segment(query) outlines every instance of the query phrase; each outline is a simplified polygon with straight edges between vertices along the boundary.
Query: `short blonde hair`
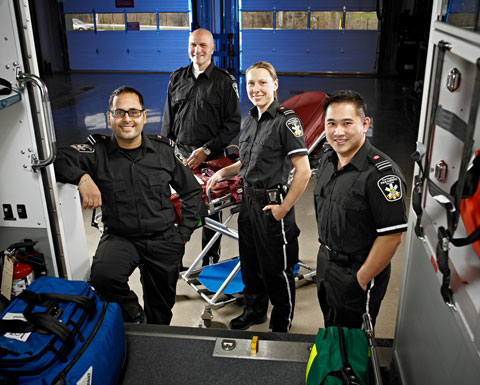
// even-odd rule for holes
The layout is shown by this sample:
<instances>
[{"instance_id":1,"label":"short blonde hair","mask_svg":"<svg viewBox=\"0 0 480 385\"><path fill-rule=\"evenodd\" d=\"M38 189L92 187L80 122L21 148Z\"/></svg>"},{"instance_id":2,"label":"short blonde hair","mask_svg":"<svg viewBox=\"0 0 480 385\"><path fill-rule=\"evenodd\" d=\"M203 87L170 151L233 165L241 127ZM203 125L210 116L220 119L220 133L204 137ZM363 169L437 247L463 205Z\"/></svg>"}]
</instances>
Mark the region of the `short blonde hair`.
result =
<instances>
[{"instance_id":1,"label":"short blonde hair","mask_svg":"<svg viewBox=\"0 0 480 385\"><path fill-rule=\"evenodd\" d=\"M248 72L253 69L264 69L268 71L271 77L274 81L278 79L278 77L275 69L271 63L264 61L260 61L258 62L253 64L249 67L246 69L245 74L246 76ZM277 91L275 91L274 94L274 98L277 99Z\"/></svg>"}]
</instances>

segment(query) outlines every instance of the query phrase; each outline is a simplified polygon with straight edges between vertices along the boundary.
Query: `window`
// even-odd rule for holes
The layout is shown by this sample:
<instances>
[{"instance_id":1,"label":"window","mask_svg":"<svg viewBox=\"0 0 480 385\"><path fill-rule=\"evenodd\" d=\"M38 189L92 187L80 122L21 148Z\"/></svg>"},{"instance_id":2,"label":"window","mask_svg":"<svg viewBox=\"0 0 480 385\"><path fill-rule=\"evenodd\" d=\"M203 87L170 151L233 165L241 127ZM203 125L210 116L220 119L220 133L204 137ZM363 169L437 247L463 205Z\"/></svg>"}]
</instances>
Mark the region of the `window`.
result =
<instances>
[{"instance_id":1,"label":"window","mask_svg":"<svg viewBox=\"0 0 480 385\"><path fill-rule=\"evenodd\" d=\"M276 14L276 29L307 29L308 17L308 12L303 12L297 11L293 12L285 11L277 11Z\"/></svg>"},{"instance_id":2,"label":"window","mask_svg":"<svg viewBox=\"0 0 480 385\"><path fill-rule=\"evenodd\" d=\"M156 13L127 13L127 17L128 29L136 29L131 27L133 25L137 25L139 30L156 30L157 26Z\"/></svg>"},{"instance_id":3,"label":"window","mask_svg":"<svg viewBox=\"0 0 480 385\"><path fill-rule=\"evenodd\" d=\"M179 29L188 30L188 13L158 13L159 25L159 29Z\"/></svg>"},{"instance_id":4,"label":"window","mask_svg":"<svg viewBox=\"0 0 480 385\"><path fill-rule=\"evenodd\" d=\"M86 31L94 29L93 18L93 14L65 14L65 23L67 31L73 31L71 30L80 31Z\"/></svg>"},{"instance_id":5,"label":"window","mask_svg":"<svg viewBox=\"0 0 480 385\"><path fill-rule=\"evenodd\" d=\"M346 30L378 30L378 21L377 17L376 12L346 12Z\"/></svg>"},{"instance_id":6,"label":"window","mask_svg":"<svg viewBox=\"0 0 480 385\"><path fill-rule=\"evenodd\" d=\"M96 16L96 25L97 31L118 30L125 30L125 20L124 13L97 13Z\"/></svg>"},{"instance_id":7,"label":"window","mask_svg":"<svg viewBox=\"0 0 480 385\"><path fill-rule=\"evenodd\" d=\"M323 12L315 11L311 13L310 28L317 30L329 30L342 29L342 25L343 13L335 11L331 12Z\"/></svg>"},{"instance_id":8,"label":"window","mask_svg":"<svg viewBox=\"0 0 480 385\"><path fill-rule=\"evenodd\" d=\"M273 12L268 11L266 12L242 12L242 29L273 29Z\"/></svg>"}]
</instances>

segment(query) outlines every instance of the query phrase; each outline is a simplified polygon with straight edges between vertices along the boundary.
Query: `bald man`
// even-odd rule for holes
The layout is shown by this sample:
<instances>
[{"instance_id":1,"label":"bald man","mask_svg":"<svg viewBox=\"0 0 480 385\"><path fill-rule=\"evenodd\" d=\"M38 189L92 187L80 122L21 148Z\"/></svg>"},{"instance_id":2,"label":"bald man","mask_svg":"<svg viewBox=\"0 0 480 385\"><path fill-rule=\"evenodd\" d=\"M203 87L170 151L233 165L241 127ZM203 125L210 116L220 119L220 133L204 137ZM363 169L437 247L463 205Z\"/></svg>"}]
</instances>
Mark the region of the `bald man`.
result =
<instances>
[{"instance_id":1,"label":"bald man","mask_svg":"<svg viewBox=\"0 0 480 385\"><path fill-rule=\"evenodd\" d=\"M171 75L168 90L162 123L162 136L167 136L176 142L176 151L186 158L190 169L199 168L204 161L222 157L224 148L236 137L240 130L241 116L238 94L238 85L234 76L214 65L211 58L215 48L212 33L204 29L197 29L190 34L188 49L191 64L176 71ZM219 258L220 237L203 259L203 265L207 265L210 261L217 262ZM202 239L202 245L204 248L215 232L204 228ZM214 215L213 219L220 220L220 215Z\"/></svg>"}]
</instances>

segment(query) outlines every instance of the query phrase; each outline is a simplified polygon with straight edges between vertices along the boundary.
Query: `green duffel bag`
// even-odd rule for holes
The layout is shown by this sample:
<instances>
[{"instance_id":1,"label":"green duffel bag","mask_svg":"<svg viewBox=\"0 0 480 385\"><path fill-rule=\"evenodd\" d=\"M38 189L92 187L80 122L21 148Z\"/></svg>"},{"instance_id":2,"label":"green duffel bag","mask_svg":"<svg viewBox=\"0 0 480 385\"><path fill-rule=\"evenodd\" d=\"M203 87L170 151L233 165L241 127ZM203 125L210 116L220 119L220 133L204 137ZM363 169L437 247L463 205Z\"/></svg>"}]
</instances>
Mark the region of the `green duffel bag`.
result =
<instances>
[{"instance_id":1,"label":"green duffel bag","mask_svg":"<svg viewBox=\"0 0 480 385\"><path fill-rule=\"evenodd\" d=\"M306 385L368 385L367 379L369 364L369 350L367 338L363 330L359 329L350 329L337 326L319 330L308 361L306 375Z\"/></svg>"}]
</instances>

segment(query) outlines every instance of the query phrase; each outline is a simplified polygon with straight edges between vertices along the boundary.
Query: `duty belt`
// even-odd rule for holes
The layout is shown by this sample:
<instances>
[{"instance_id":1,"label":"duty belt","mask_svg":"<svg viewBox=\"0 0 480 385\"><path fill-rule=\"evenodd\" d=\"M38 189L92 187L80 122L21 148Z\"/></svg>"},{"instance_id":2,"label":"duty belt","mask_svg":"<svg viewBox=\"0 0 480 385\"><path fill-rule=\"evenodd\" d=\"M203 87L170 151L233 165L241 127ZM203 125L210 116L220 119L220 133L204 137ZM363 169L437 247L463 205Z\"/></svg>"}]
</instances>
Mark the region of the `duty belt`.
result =
<instances>
[{"instance_id":1,"label":"duty belt","mask_svg":"<svg viewBox=\"0 0 480 385\"><path fill-rule=\"evenodd\" d=\"M327 245L321 242L320 245L321 250L326 254L328 260L339 264L346 265L362 265L366 258L364 257L351 255L343 253L338 252L332 249Z\"/></svg>"},{"instance_id":2,"label":"duty belt","mask_svg":"<svg viewBox=\"0 0 480 385\"><path fill-rule=\"evenodd\" d=\"M243 191L245 195L252 197L259 203L265 202L267 204L281 204L283 199L282 199L286 194L287 187L280 187L268 189L260 189L254 188L245 181L243 183Z\"/></svg>"}]
</instances>

